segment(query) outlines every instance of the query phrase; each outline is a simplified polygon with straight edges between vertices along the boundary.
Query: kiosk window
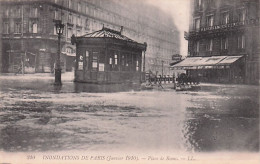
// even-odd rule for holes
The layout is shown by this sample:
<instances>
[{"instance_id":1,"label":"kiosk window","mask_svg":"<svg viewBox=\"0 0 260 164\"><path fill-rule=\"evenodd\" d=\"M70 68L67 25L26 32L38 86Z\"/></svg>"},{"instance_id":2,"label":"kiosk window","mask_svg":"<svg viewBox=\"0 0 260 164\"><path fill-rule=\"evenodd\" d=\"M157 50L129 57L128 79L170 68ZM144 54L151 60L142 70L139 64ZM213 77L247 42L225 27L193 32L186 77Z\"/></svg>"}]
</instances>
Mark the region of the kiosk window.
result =
<instances>
[{"instance_id":1,"label":"kiosk window","mask_svg":"<svg viewBox=\"0 0 260 164\"><path fill-rule=\"evenodd\" d=\"M89 51L86 51L85 56L85 70L88 70L89 68Z\"/></svg>"},{"instance_id":2,"label":"kiosk window","mask_svg":"<svg viewBox=\"0 0 260 164\"><path fill-rule=\"evenodd\" d=\"M98 65L98 52L93 52L92 65L92 70L93 70L97 71Z\"/></svg>"},{"instance_id":3,"label":"kiosk window","mask_svg":"<svg viewBox=\"0 0 260 164\"><path fill-rule=\"evenodd\" d=\"M82 53L79 57L78 66L78 70L83 70L83 57Z\"/></svg>"}]
</instances>

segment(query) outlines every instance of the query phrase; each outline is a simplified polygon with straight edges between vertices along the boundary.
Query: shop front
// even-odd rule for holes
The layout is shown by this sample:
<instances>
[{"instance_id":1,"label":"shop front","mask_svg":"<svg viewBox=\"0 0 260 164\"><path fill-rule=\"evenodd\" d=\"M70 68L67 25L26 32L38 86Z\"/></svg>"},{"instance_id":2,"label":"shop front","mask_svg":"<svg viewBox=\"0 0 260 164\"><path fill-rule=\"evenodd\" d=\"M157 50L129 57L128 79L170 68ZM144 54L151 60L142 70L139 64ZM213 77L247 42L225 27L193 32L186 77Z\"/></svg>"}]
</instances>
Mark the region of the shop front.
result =
<instances>
[{"instance_id":1,"label":"shop front","mask_svg":"<svg viewBox=\"0 0 260 164\"><path fill-rule=\"evenodd\" d=\"M245 62L243 56L213 56L211 57L189 57L185 59L181 62L177 64L172 66L172 69L179 70L186 70L187 75L194 77L199 78L199 80L203 82L220 83L244 83L245 81Z\"/></svg>"},{"instance_id":2,"label":"shop front","mask_svg":"<svg viewBox=\"0 0 260 164\"><path fill-rule=\"evenodd\" d=\"M36 56L34 53L25 51L9 50L8 53L8 72L19 73L33 73L35 72Z\"/></svg>"}]
</instances>

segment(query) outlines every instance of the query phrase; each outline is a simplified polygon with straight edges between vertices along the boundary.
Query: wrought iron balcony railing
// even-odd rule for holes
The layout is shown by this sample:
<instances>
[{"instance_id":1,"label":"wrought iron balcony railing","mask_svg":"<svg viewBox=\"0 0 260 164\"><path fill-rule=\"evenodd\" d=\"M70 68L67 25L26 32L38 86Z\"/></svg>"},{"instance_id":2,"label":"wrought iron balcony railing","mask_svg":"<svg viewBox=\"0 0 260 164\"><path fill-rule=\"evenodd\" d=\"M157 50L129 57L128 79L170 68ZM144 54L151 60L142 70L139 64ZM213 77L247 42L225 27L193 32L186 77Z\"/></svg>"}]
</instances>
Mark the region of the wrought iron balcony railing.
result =
<instances>
[{"instance_id":1,"label":"wrought iron balcony railing","mask_svg":"<svg viewBox=\"0 0 260 164\"><path fill-rule=\"evenodd\" d=\"M239 31L243 30L243 27L254 26L259 26L259 18L257 19L253 19L241 22L237 22L226 24L218 25L207 27L202 27L198 30L193 30L187 33L186 31L184 34L184 38L187 40L194 38L206 36L204 35L211 35L216 34L220 35L222 33L226 33L232 31Z\"/></svg>"}]
</instances>

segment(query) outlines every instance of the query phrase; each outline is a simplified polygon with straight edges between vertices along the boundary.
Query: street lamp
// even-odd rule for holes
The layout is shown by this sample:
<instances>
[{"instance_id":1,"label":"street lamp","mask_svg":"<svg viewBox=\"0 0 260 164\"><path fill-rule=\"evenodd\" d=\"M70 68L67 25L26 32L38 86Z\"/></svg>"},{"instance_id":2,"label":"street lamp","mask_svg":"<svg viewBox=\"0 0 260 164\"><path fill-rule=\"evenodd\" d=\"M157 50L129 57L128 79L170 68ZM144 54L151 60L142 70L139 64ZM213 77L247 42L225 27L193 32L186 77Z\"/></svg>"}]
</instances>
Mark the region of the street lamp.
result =
<instances>
[{"instance_id":1,"label":"street lamp","mask_svg":"<svg viewBox=\"0 0 260 164\"><path fill-rule=\"evenodd\" d=\"M162 59L161 63L162 61L162 78L163 76L163 69L164 61Z\"/></svg>"},{"instance_id":2,"label":"street lamp","mask_svg":"<svg viewBox=\"0 0 260 164\"><path fill-rule=\"evenodd\" d=\"M61 80L61 71L60 58L60 54L61 50L59 49L61 49L60 44L61 40L61 36L63 33L64 28L64 24L62 24L61 20L56 20L55 23L56 32L58 35L58 49L56 57L55 68L55 81L54 85L62 85Z\"/></svg>"}]
</instances>

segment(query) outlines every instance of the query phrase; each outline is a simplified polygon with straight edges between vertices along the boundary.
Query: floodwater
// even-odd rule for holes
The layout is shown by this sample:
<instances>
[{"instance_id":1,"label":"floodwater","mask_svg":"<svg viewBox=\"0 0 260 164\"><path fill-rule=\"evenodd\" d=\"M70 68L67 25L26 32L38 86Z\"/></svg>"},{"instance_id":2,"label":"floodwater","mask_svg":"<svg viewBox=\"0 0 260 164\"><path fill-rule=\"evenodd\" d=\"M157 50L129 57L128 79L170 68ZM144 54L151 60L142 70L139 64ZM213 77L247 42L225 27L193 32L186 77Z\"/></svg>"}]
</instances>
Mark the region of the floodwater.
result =
<instances>
[{"instance_id":1,"label":"floodwater","mask_svg":"<svg viewBox=\"0 0 260 164\"><path fill-rule=\"evenodd\" d=\"M101 151L108 150L116 150L125 151L138 150L145 151L149 150L166 151L209 152L224 151L255 152L259 151L259 93L258 86L236 85L202 84L201 90L194 92L189 91L181 92L176 92L169 87L164 89L142 90L136 85L129 86L125 85L101 85L73 83L71 78L63 78L63 87L52 86L53 76L37 75L0 76L0 150L12 152L78 150Z\"/></svg>"}]
</instances>

